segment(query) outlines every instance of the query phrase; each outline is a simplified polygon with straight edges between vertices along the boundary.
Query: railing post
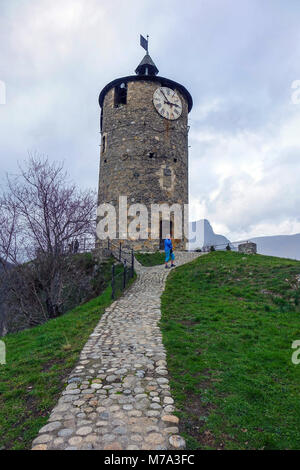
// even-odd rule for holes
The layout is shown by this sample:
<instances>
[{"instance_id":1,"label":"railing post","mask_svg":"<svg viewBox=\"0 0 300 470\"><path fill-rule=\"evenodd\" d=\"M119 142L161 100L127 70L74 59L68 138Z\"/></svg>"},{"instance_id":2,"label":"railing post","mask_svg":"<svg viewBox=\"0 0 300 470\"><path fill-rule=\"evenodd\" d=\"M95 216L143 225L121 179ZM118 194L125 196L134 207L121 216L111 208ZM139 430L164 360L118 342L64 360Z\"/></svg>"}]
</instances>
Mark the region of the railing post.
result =
<instances>
[{"instance_id":1,"label":"railing post","mask_svg":"<svg viewBox=\"0 0 300 470\"><path fill-rule=\"evenodd\" d=\"M131 277L133 277L134 273L134 251L132 248L131 253Z\"/></svg>"},{"instance_id":2,"label":"railing post","mask_svg":"<svg viewBox=\"0 0 300 470\"><path fill-rule=\"evenodd\" d=\"M119 248L119 261L121 262L122 247L122 245L120 241Z\"/></svg>"},{"instance_id":3,"label":"railing post","mask_svg":"<svg viewBox=\"0 0 300 470\"><path fill-rule=\"evenodd\" d=\"M116 298L115 297L115 266L113 263L112 270L112 280L111 284L112 288L112 299Z\"/></svg>"},{"instance_id":4,"label":"railing post","mask_svg":"<svg viewBox=\"0 0 300 470\"><path fill-rule=\"evenodd\" d=\"M127 271L126 263L124 264L123 279L123 291L126 287L126 269Z\"/></svg>"}]
</instances>

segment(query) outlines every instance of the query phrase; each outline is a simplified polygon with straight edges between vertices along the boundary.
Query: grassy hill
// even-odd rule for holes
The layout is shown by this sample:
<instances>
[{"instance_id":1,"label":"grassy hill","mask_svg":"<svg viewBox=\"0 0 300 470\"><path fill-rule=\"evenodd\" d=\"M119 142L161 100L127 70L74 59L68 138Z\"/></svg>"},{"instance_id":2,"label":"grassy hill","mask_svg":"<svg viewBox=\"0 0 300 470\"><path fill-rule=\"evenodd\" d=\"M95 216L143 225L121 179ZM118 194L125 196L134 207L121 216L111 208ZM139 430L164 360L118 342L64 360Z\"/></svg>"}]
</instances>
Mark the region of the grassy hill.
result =
<instances>
[{"instance_id":1,"label":"grassy hill","mask_svg":"<svg viewBox=\"0 0 300 470\"><path fill-rule=\"evenodd\" d=\"M165 260L165 253L163 252L158 251L154 253L135 253L135 256L138 261L144 266L149 267L157 265L164 264Z\"/></svg>"},{"instance_id":2,"label":"grassy hill","mask_svg":"<svg viewBox=\"0 0 300 470\"><path fill-rule=\"evenodd\" d=\"M55 319L49 321L40 326L5 336L3 339L6 345L7 356L5 365L0 365L0 449L30 449L32 440L36 437L40 428L45 424L63 389L68 376L78 360L81 350L97 324L106 307L111 304L111 287L107 286L101 295ZM111 260L107 265L107 270L111 273ZM116 272L122 272L122 266L118 266ZM107 278L106 286L111 280Z\"/></svg>"},{"instance_id":3,"label":"grassy hill","mask_svg":"<svg viewBox=\"0 0 300 470\"><path fill-rule=\"evenodd\" d=\"M167 349L172 391L181 419L181 432L186 437L189 449L300 449L300 409L299 404L300 366L292 363L292 342L300 339L300 284L296 278L300 273L300 262L258 255L245 255L229 252L214 252L201 257L189 264L178 268L170 273L162 300L162 318L161 323L164 343Z\"/></svg>"}]
</instances>

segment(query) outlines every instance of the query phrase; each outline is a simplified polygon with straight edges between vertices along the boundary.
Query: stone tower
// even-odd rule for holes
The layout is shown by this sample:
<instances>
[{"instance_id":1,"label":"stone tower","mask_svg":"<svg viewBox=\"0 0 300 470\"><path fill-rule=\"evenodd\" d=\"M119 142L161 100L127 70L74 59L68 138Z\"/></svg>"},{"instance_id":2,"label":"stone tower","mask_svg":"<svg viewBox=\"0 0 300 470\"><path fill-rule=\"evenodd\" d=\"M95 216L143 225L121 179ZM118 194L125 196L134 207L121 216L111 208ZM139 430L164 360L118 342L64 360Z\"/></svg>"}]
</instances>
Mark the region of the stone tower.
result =
<instances>
[{"instance_id":1,"label":"stone tower","mask_svg":"<svg viewBox=\"0 0 300 470\"><path fill-rule=\"evenodd\" d=\"M119 196L127 196L127 205L142 203L149 209L149 238L140 240L124 240L125 244L138 250L151 251L159 249L162 245L164 221L161 215L157 236L151 239L150 234L150 204L179 204L183 207L188 201L188 114L192 107L192 97L185 87L172 80L158 76L158 70L148 52L135 70L136 75L119 78L107 84L101 92L99 98L101 113L100 124L101 134L100 166L98 204L109 203L114 205L118 217ZM184 237L173 241L177 249L185 249L186 241ZM121 241L125 236L117 230L116 240ZM169 232L173 238L173 223L172 218Z\"/></svg>"}]
</instances>

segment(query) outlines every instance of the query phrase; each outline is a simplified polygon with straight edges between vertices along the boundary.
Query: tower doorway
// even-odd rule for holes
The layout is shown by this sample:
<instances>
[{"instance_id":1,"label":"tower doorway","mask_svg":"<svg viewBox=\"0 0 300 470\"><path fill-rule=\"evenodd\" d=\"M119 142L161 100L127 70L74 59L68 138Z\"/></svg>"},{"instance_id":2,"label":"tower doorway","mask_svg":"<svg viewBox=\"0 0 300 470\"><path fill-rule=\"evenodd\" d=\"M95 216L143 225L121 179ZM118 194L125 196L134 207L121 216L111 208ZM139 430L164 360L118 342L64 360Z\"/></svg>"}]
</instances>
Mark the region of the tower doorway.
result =
<instances>
[{"instance_id":1,"label":"tower doorway","mask_svg":"<svg viewBox=\"0 0 300 470\"><path fill-rule=\"evenodd\" d=\"M173 238L173 222L169 220L162 220L160 221L159 238L159 249L162 250L164 249L164 241L166 237L166 235L170 234L170 237Z\"/></svg>"}]
</instances>

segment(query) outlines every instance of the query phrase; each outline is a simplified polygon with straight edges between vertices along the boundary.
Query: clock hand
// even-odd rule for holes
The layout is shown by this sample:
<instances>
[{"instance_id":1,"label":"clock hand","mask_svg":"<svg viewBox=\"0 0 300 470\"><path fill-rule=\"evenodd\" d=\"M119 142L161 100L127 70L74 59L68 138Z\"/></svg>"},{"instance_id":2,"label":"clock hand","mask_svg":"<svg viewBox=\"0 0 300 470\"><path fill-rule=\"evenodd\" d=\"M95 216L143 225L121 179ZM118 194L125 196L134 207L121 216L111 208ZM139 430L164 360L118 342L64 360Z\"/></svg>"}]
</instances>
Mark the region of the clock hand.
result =
<instances>
[{"instance_id":1,"label":"clock hand","mask_svg":"<svg viewBox=\"0 0 300 470\"><path fill-rule=\"evenodd\" d=\"M168 105L177 107L179 108L180 106L176 104L169 101L168 100L165 94L162 90L160 90L166 101L164 101L164 104L168 104Z\"/></svg>"},{"instance_id":2,"label":"clock hand","mask_svg":"<svg viewBox=\"0 0 300 470\"><path fill-rule=\"evenodd\" d=\"M162 90L160 90L166 100L168 101L168 99Z\"/></svg>"},{"instance_id":3,"label":"clock hand","mask_svg":"<svg viewBox=\"0 0 300 470\"><path fill-rule=\"evenodd\" d=\"M176 104L171 102L166 102L166 101L163 103L168 104L172 106L174 106L180 108L180 106Z\"/></svg>"}]
</instances>

